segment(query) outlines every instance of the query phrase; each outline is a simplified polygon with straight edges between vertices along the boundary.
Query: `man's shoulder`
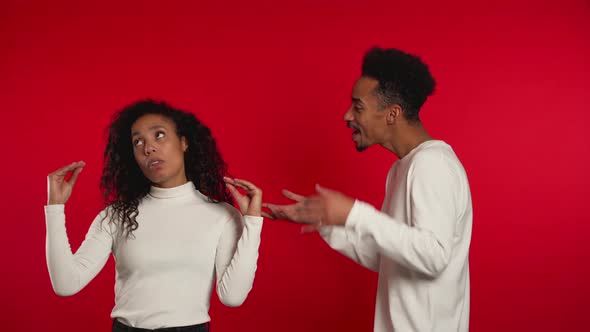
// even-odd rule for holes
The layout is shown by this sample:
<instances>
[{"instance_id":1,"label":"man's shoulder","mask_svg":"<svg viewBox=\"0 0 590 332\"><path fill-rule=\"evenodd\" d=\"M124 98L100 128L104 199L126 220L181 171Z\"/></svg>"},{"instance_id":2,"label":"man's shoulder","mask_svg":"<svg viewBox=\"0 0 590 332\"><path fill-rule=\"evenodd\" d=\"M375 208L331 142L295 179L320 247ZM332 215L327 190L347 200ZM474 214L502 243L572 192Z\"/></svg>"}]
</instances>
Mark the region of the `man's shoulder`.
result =
<instances>
[{"instance_id":1,"label":"man's shoulder","mask_svg":"<svg viewBox=\"0 0 590 332\"><path fill-rule=\"evenodd\" d=\"M417 169L416 168L425 170L432 169L442 170L445 169L453 173L462 172L463 168L461 163L450 145L443 141L434 141L431 143L424 146L412 156L412 160L410 162L412 166L411 168Z\"/></svg>"}]
</instances>

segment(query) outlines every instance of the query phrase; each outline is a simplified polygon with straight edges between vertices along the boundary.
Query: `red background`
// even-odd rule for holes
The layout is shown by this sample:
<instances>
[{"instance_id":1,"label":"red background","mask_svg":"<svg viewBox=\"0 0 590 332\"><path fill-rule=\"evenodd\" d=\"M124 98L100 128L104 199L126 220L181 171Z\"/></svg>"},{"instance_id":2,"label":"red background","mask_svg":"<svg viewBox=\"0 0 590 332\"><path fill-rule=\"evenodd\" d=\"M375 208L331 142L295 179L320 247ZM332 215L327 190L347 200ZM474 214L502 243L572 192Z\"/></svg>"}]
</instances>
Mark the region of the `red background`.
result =
<instances>
[{"instance_id":1,"label":"red background","mask_svg":"<svg viewBox=\"0 0 590 332\"><path fill-rule=\"evenodd\" d=\"M362 55L372 45L395 47L420 55L430 66L439 86L422 111L422 120L433 135L450 143L461 158L470 178L475 213L470 261L472 282L471 323L472 331L580 331L588 329L589 220L589 114L590 4L587 0L509 1L404 1L291 0L273 2L233 1L229 3L134 1L125 4L34 1L1 1L0 6L0 63L2 211L2 302L0 310L3 331L108 331L113 303L114 267L112 260L90 285L74 297L60 298L52 292L45 262L43 206L46 200L46 174L71 161L84 160L88 163L67 206L68 231L73 248L79 246L91 221L101 207L98 186L104 142L103 131L112 112L142 97L156 97L196 113L212 130L233 174L261 185L268 201L283 202L282 187L309 194L317 182L380 206L386 173L396 157L379 147L357 154L342 118L348 105L351 86L359 74ZM256 282L247 302L238 309L224 308L215 297L211 309L214 331L370 331L373 323L376 276L331 250L317 235L299 235L299 227L283 222L265 221Z\"/></svg>"}]
</instances>

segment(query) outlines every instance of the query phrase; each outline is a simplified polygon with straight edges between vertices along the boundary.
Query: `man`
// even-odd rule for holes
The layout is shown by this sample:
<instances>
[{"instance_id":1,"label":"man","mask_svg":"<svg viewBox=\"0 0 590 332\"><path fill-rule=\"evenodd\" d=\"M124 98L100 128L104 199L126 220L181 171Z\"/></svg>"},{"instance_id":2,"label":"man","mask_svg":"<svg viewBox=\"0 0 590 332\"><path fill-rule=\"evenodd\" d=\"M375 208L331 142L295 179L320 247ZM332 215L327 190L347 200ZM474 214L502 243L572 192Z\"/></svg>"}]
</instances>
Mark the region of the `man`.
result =
<instances>
[{"instance_id":1,"label":"man","mask_svg":"<svg viewBox=\"0 0 590 332\"><path fill-rule=\"evenodd\" d=\"M426 65L417 57L395 49L372 48L364 57L361 77L355 82L352 93L352 104L343 118L353 131L352 138L359 152L373 145L380 145L399 157L387 175L386 192L381 211L368 204L335 191L316 186L317 194L306 198L285 190L283 194L297 202L290 205L264 204L276 218L309 224L306 228L318 231L331 247L364 266L379 273L374 325L374 331L469 331L469 269L468 258L472 225L472 211L470 189L464 169L450 146L442 141L433 139L425 129L419 117L419 110L434 90L435 82Z\"/></svg>"}]
</instances>

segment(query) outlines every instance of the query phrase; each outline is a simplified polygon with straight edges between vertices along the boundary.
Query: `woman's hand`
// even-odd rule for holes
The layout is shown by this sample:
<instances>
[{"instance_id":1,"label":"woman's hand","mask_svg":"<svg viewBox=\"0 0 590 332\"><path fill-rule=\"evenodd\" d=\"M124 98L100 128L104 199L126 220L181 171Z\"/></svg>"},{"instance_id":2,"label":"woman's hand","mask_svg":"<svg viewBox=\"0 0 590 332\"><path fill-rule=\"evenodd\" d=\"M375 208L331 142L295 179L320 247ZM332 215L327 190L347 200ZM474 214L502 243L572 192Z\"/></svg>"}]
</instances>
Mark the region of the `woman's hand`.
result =
<instances>
[{"instance_id":1,"label":"woman's hand","mask_svg":"<svg viewBox=\"0 0 590 332\"><path fill-rule=\"evenodd\" d=\"M243 180L224 177L224 180L230 192L238 204L242 213L242 214L252 216L263 216L269 218L273 218L269 214L261 211L262 199L262 190L250 182ZM237 188L243 189L246 193L244 196Z\"/></svg>"},{"instance_id":2,"label":"woman's hand","mask_svg":"<svg viewBox=\"0 0 590 332\"><path fill-rule=\"evenodd\" d=\"M47 178L48 190L48 205L57 204L65 204L71 195L75 183L85 164L83 161L78 161L70 164L57 170L54 172L49 174Z\"/></svg>"}]
</instances>

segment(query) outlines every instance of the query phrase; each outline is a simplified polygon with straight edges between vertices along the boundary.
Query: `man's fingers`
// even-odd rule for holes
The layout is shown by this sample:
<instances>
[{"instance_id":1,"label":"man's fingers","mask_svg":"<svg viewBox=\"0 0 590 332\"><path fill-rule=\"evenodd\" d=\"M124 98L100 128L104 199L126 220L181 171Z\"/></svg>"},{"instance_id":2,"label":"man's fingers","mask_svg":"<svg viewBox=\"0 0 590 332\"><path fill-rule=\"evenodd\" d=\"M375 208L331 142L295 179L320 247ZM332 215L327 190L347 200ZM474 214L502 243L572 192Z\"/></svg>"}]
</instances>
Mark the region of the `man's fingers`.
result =
<instances>
[{"instance_id":1,"label":"man's fingers","mask_svg":"<svg viewBox=\"0 0 590 332\"><path fill-rule=\"evenodd\" d=\"M307 224L309 225L305 225L301 228L301 232L302 234L306 233L310 233L317 232L320 230L321 226L318 224Z\"/></svg>"},{"instance_id":2,"label":"man's fingers","mask_svg":"<svg viewBox=\"0 0 590 332\"><path fill-rule=\"evenodd\" d=\"M262 203L262 207L269 209L274 214L276 214L278 212L279 208L279 206L274 204L266 203Z\"/></svg>"},{"instance_id":3,"label":"man's fingers","mask_svg":"<svg viewBox=\"0 0 590 332\"><path fill-rule=\"evenodd\" d=\"M286 197L292 200L299 202L303 201L305 198L304 196L296 194L288 190L284 189L283 191L282 189L282 194Z\"/></svg>"},{"instance_id":4,"label":"man's fingers","mask_svg":"<svg viewBox=\"0 0 590 332\"><path fill-rule=\"evenodd\" d=\"M285 214L284 210L281 206L273 204L265 203L263 203L263 207L268 209L270 210L273 217L273 219L287 219L287 215Z\"/></svg>"},{"instance_id":5,"label":"man's fingers","mask_svg":"<svg viewBox=\"0 0 590 332\"><path fill-rule=\"evenodd\" d=\"M264 211L262 211L261 214L264 217L270 219L275 219L274 215L272 215Z\"/></svg>"},{"instance_id":6,"label":"man's fingers","mask_svg":"<svg viewBox=\"0 0 590 332\"><path fill-rule=\"evenodd\" d=\"M270 219L277 219L277 216L272 209L269 208L268 205L272 205L273 204L263 203L261 205L262 208L265 208L269 210L270 211L261 211L262 215L263 216Z\"/></svg>"},{"instance_id":7,"label":"man's fingers","mask_svg":"<svg viewBox=\"0 0 590 332\"><path fill-rule=\"evenodd\" d=\"M316 184L315 188L317 193L321 195L331 194L335 193L339 193L337 191L321 186L318 184Z\"/></svg>"}]
</instances>

